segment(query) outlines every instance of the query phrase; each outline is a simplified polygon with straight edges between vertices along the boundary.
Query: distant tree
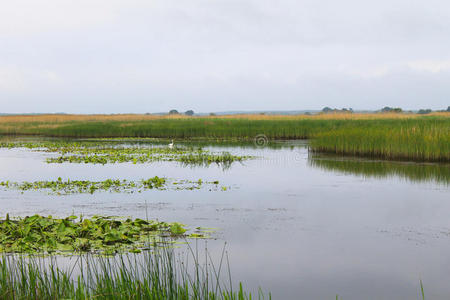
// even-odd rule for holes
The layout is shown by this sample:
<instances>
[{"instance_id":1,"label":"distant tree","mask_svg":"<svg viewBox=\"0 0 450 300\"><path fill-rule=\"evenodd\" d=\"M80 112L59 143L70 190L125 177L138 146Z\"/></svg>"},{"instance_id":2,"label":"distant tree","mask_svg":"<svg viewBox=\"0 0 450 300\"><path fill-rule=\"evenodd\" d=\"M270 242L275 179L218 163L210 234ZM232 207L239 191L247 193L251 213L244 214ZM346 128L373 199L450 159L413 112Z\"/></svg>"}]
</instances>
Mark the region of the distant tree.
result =
<instances>
[{"instance_id":1,"label":"distant tree","mask_svg":"<svg viewBox=\"0 0 450 300\"><path fill-rule=\"evenodd\" d=\"M177 111L178 110L173 109L169 111L169 115L178 114L180 113Z\"/></svg>"},{"instance_id":2,"label":"distant tree","mask_svg":"<svg viewBox=\"0 0 450 300\"><path fill-rule=\"evenodd\" d=\"M193 110L189 110L185 112L185 115L189 116L193 116L194 115L194 111Z\"/></svg>"},{"instance_id":3,"label":"distant tree","mask_svg":"<svg viewBox=\"0 0 450 300\"><path fill-rule=\"evenodd\" d=\"M428 114L432 112L432 110L430 109L420 109L418 112L418 114Z\"/></svg>"},{"instance_id":4,"label":"distant tree","mask_svg":"<svg viewBox=\"0 0 450 300\"><path fill-rule=\"evenodd\" d=\"M216 114L211 112L209 115L212 116L216 116Z\"/></svg>"},{"instance_id":5,"label":"distant tree","mask_svg":"<svg viewBox=\"0 0 450 300\"><path fill-rule=\"evenodd\" d=\"M326 107L322 109L322 113L352 113L353 111L353 109L351 108L343 108L341 109Z\"/></svg>"},{"instance_id":6,"label":"distant tree","mask_svg":"<svg viewBox=\"0 0 450 300\"><path fill-rule=\"evenodd\" d=\"M450 106L448 106L447 111L448 112L450 112Z\"/></svg>"},{"instance_id":7,"label":"distant tree","mask_svg":"<svg viewBox=\"0 0 450 300\"><path fill-rule=\"evenodd\" d=\"M382 107L381 112L393 112L398 113L402 112L402 109L401 108L397 108L387 107L387 106L383 108Z\"/></svg>"}]
</instances>

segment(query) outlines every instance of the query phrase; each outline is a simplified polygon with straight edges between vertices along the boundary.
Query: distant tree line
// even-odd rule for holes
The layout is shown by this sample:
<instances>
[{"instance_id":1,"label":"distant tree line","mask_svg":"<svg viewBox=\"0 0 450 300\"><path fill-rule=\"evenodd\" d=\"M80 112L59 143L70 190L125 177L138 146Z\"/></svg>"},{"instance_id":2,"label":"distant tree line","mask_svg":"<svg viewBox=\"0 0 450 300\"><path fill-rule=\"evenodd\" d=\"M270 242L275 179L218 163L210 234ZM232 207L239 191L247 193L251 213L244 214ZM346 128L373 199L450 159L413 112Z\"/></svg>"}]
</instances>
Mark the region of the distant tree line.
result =
<instances>
[{"instance_id":1,"label":"distant tree line","mask_svg":"<svg viewBox=\"0 0 450 300\"><path fill-rule=\"evenodd\" d=\"M421 109L416 113L421 114L428 114L432 112L432 110L430 109Z\"/></svg>"},{"instance_id":2,"label":"distant tree line","mask_svg":"<svg viewBox=\"0 0 450 300\"><path fill-rule=\"evenodd\" d=\"M321 112L324 113L352 113L354 109L350 108L344 108L340 109L327 107L324 107ZM385 106L380 110L379 111L383 113L401 113L403 112L402 108ZM434 112L430 109L421 109L417 111L417 114L428 114L432 112ZM450 112L450 106L447 107L449 108L442 110L437 110L437 112ZM413 113L412 111L408 111L409 113Z\"/></svg>"},{"instance_id":3,"label":"distant tree line","mask_svg":"<svg viewBox=\"0 0 450 300\"><path fill-rule=\"evenodd\" d=\"M351 108L343 108L341 109L326 107L325 106L322 110L323 113L353 113L353 109Z\"/></svg>"},{"instance_id":4,"label":"distant tree line","mask_svg":"<svg viewBox=\"0 0 450 300\"><path fill-rule=\"evenodd\" d=\"M400 108L394 108L386 106L387 107L382 108L381 111L383 113L393 112L394 113L400 113L404 111Z\"/></svg>"},{"instance_id":5,"label":"distant tree line","mask_svg":"<svg viewBox=\"0 0 450 300\"><path fill-rule=\"evenodd\" d=\"M179 110L173 109L171 110L170 110L168 114L170 115L174 115L181 114L177 111ZM188 116L192 116L194 115L194 111L192 110L187 110L184 114Z\"/></svg>"}]
</instances>

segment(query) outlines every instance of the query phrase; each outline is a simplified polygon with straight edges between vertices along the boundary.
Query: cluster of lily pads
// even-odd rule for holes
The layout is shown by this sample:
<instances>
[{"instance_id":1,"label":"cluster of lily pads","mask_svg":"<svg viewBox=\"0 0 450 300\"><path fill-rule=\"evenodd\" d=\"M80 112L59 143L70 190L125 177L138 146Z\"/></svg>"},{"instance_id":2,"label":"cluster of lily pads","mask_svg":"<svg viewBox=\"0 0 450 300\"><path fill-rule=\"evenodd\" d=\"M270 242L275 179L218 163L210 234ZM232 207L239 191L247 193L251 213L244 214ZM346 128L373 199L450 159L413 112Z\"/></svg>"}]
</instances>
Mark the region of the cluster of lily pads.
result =
<instances>
[{"instance_id":1,"label":"cluster of lily pads","mask_svg":"<svg viewBox=\"0 0 450 300\"><path fill-rule=\"evenodd\" d=\"M0 221L0 253L60 254L89 252L107 255L124 252L132 252L136 253L156 247L163 241L167 245L167 239L172 241L176 238L209 238L208 231L200 228L188 235L185 226L179 223L170 223L137 219L124 219L96 216L89 218L72 216L65 218L56 218L36 215L29 217L12 219L7 215L6 219ZM58 157L47 158L47 163L82 163L99 164L131 162L135 164L159 161L175 161L185 165L208 165L215 163L225 168L236 161L240 162L251 157L233 155L229 153L214 153L200 148L184 147L152 147L139 145L125 145L121 143L57 141L19 142L0 142L0 148L24 148L53 153L59 153ZM163 190L171 189L175 190L198 189L204 186L209 186L210 190L227 190L225 186L219 187L219 181L187 180L176 180L157 176L136 181L115 179L108 179L101 181L77 180L61 180L22 182L1 181L0 187L24 191L37 190L45 190L55 194L93 193L97 191L122 192L139 192L152 189Z\"/></svg>"},{"instance_id":2,"label":"cluster of lily pads","mask_svg":"<svg viewBox=\"0 0 450 300\"><path fill-rule=\"evenodd\" d=\"M195 165L208 166L213 163L223 166L225 168L229 167L233 162L240 162L252 158L251 156L240 156L231 154L227 152L216 153L201 148L185 147L172 147L172 148L160 146L153 147L143 146L124 146L120 144L113 143L79 142L38 142L34 143L20 142L12 143L0 143L0 147L7 148L16 148L21 147L49 152L59 153L58 157L47 158L47 163L83 163L98 164L121 163L146 163L160 161L174 161L182 163L184 165Z\"/></svg>"},{"instance_id":3,"label":"cluster of lily pads","mask_svg":"<svg viewBox=\"0 0 450 300\"><path fill-rule=\"evenodd\" d=\"M144 220L139 218L122 220L117 218L96 216L89 218L71 216L63 219L36 215L29 217L12 219L7 215L5 219L0 220L0 253L60 254L79 252L88 252L106 255L127 252L139 253L143 250L158 246L163 238L166 245L168 239L183 238L208 238L208 231L197 228L192 234L187 234L187 230L183 224Z\"/></svg>"},{"instance_id":4,"label":"cluster of lily pads","mask_svg":"<svg viewBox=\"0 0 450 300\"><path fill-rule=\"evenodd\" d=\"M190 190L199 189L203 186L208 186L212 189L217 190L219 189L219 181L204 181L200 179L196 181L184 180L172 180L162 177L157 176L138 181L134 181L113 179L109 179L102 181L74 180L69 179L64 181L60 178L54 181L15 182L5 181L0 181L0 186L9 189L17 189L22 191L37 190L48 190L53 193L60 194L88 193L92 194L97 191L122 192L140 192L144 190L154 189L163 190L171 189L178 190ZM224 185L220 190L225 190L227 189Z\"/></svg>"}]
</instances>

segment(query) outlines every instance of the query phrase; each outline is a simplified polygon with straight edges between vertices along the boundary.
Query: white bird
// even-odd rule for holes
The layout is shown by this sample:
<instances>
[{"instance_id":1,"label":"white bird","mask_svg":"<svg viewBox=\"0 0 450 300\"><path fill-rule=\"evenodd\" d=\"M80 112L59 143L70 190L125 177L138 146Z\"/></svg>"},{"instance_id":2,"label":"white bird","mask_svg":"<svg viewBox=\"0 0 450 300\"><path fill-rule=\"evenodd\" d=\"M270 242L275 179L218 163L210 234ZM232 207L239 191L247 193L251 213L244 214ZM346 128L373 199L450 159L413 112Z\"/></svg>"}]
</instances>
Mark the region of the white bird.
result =
<instances>
[{"instance_id":1,"label":"white bird","mask_svg":"<svg viewBox=\"0 0 450 300\"><path fill-rule=\"evenodd\" d=\"M168 144L168 146L171 150L173 148L174 144L173 140L172 139L171 143Z\"/></svg>"}]
</instances>

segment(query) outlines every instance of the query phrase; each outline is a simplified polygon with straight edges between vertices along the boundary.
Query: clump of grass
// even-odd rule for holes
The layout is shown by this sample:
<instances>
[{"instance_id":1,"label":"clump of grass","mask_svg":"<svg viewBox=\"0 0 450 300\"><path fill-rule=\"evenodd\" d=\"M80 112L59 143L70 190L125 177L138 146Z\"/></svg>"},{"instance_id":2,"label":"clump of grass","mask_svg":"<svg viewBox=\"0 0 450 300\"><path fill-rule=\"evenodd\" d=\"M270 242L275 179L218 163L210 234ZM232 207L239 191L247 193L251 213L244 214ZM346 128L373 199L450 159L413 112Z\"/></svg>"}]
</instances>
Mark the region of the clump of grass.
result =
<instances>
[{"instance_id":1,"label":"clump of grass","mask_svg":"<svg viewBox=\"0 0 450 300\"><path fill-rule=\"evenodd\" d=\"M219 154L214 154L202 152L198 152L196 153L192 153L179 156L176 160L180 162L185 165L189 165L208 166L213 163L218 165L225 169L230 168L233 162L241 162L248 159L253 158L250 156L239 156L233 155L228 152L223 152Z\"/></svg>"},{"instance_id":2,"label":"clump of grass","mask_svg":"<svg viewBox=\"0 0 450 300\"><path fill-rule=\"evenodd\" d=\"M56 260L51 260L48 264L42 258L5 256L0 261L0 294L3 299L72 299L76 300L99 299L138 299L217 300L271 299L271 295L264 295L261 290L254 297L249 293L245 291L241 282L237 289L233 289L232 283L226 283L222 278L228 274L231 280L230 270L223 271L223 255L218 265L214 263L209 255L204 263L199 263L197 253L192 252L185 261L176 259L172 248L161 247L151 253L147 252L137 255L120 255L113 258L95 257L89 255L81 256L74 265L64 268L59 267ZM193 259L193 263L189 264L189 259ZM74 276L74 270L79 274Z\"/></svg>"}]
</instances>

